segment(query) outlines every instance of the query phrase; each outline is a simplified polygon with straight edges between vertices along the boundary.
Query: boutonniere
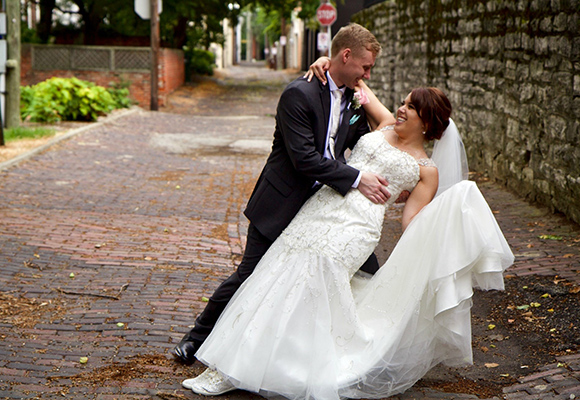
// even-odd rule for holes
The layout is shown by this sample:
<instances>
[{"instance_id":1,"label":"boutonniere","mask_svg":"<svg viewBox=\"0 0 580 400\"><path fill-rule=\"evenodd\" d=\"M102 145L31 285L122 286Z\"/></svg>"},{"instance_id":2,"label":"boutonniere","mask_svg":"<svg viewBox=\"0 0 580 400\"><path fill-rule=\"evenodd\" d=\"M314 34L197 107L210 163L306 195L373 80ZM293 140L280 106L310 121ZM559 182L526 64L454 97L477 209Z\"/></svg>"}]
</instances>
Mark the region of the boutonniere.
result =
<instances>
[{"instance_id":1,"label":"boutonniere","mask_svg":"<svg viewBox=\"0 0 580 400\"><path fill-rule=\"evenodd\" d=\"M352 108L352 109L356 110L360 108L363 105L369 103L369 100L366 94L362 88L358 88L354 94L350 104Z\"/></svg>"}]
</instances>

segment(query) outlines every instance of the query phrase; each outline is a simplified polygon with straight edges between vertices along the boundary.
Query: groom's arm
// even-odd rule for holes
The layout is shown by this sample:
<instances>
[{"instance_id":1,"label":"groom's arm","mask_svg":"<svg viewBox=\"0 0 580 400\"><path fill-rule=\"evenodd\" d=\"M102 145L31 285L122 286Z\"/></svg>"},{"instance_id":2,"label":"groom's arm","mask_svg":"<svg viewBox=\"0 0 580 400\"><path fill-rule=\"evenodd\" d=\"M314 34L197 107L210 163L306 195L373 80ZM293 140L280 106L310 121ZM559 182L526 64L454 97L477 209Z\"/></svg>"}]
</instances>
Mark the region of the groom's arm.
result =
<instances>
[{"instance_id":1,"label":"groom's arm","mask_svg":"<svg viewBox=\"0 0 580 400\"><path fill-rule=\"evenodd\" d=\"M383 177L374 173L360 172L359 177L353 186L357 188L363 195L373 202L378 204L382 204L388 200L391 196L388 190L388 181ZM350 149L354 148L359 139L370 131L366 113L364 109L361 108L355 112L361 117L356 119L355 134L352 140L348 145Z\"/></svg>"}]
</instances>

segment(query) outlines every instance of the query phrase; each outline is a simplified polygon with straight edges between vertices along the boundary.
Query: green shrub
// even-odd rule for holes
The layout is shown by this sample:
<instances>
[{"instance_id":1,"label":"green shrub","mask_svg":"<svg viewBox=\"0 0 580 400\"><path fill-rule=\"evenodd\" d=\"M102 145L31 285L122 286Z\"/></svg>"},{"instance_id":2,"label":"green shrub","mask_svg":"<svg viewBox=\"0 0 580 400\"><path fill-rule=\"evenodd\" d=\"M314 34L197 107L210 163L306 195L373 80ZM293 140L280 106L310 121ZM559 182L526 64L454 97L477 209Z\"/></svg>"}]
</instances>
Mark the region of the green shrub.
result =
<instances>
[{"instance_id":1,"label":"green shrub","mask_svg":"<svg viewBox=\"0 0 580 400\"><path fill-rule=\"evenodd\" d=\"M21 88L21 116L23 120L28 120L36 122L81 121L94 121L101 115L106 115L116 108L124 107L123 93L128 95L128 91L118 90L113 94L108 90L91 82L80 80L76 78L62 78L54 77L35 85Z\"/></svg>"},{"instance_id":2,"label":"green shrub","mask_svg":"<svg viewBox=\"0 0 580 400\"><path fill-rule=\"evenodd\" d=\"M26 26L26 24L21 24L21 43L42 43L42 42L38 35L36 30L31 29Z\"/></svg>"},{"instance_id":3,"label":"green shrub","mask_svg":"<svg viewBox=\"0 0 580 400\"><path fill-rule=\"evenodd\" d=\"M128 108L134 103L129 97L129 87L132 82L124 80L118 83L116 82L109 83L110 87L108 90L112 97L115 102L115 109L124 108Z\"/></svg>"},{"instance_id":4,"label":"green shrub","mask_svg":"<svg viewBox=\"0 0 580 400\"><path fill-rule=\"evenodd\" d=\"M187 49L185 53L186 61L189 65L188 72L203 75L213 75L213 70L215 63L215 55L211 52L206 50L198 49Z\"/></svg>"}]
</instances>

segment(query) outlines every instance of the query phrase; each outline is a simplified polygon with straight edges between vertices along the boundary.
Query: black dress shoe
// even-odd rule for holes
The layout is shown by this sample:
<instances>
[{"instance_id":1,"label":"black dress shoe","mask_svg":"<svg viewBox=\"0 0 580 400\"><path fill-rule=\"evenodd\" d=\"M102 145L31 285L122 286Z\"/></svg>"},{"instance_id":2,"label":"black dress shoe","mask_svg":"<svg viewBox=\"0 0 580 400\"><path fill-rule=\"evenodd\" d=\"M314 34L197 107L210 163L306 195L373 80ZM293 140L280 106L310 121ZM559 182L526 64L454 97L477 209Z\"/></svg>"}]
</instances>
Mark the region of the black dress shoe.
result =
<instances>
[{"instance_id":1,"label":"black dress shoe","mask_svg":"<svg viewBox=\"0 0 580 400\"><path fill-rule=\"evenodd\" d=\"M201 345L201 342L183 339L172 351L173 355L181 362L188 365L194 363L196 359L195 354Z\"/></svg>"}]
</instances>

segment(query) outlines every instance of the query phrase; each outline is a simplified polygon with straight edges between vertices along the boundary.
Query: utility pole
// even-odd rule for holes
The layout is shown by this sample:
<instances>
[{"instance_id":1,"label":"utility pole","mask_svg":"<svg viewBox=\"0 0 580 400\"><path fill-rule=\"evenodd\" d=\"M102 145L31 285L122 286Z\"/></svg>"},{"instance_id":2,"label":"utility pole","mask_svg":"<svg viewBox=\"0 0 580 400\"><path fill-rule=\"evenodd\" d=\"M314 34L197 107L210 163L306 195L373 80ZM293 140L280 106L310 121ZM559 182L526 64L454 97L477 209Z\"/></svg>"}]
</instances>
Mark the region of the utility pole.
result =
<instances>
[{"instance_id":1,"label":"utility pole","mask_svg":"<svg viewBox=\"0 0 580 400\"><path fill-rule=\"evenodd\" d=\"M158 74L160 39L159 17L158 0L151 0L150 4L151 8L151 84L151 89L150 110L154 111L158 111Z\"/></svg>"},{"instance_id":2,"label":"utility pole","mask_svg":"<svg viewBox=\"0 0 580 400\"><path fill-rule=\"evenodd\" d=\"M20 37L20 0L6 0L7 39L6 86L6 128L12 128L20 126L20 68L21 60Z\"/></svg>"},{"instance_id":3,"label":"utility pole","mask_svg":"<svg viewBox=\"0 0 580 400\"><path fill-rule=\"evenodd\" d=\"M150 19L151 64L150 71L150 108L153 112L158 110L158 75L160 40L159 16L161 11L162 0L134 0L134 11L143 19Z\"/></svg>"},{"instance_id":4,"label":"utility pole","mask_svg":"<svg viewBox=\"0 0 580 400\"><path fill-rule=\"evenodd\" d=\"M7 28L5 6L4 2L0 2L0 73L4 75L3 86L0 80L0 98L5 105L5 76L6 72L7 50L6 40ZM0 110L0 146L5 146L4 129L4 123L5 117L2 110Z\"/></svg>"},{"instance_id":5,"label":"utility pole","mask_svg":"<svg viewBox=\"0 0 580 400\"><path fill-rule=\"evenodd\" d=\"M245 13L246 19L246 61L250 63L253 59L253 43L252 20L252 12L248 11Z\"/></svg>"},{"instance_id":6,"label":"utility pole","mask_svg":"<svg viewBox=\"0 0 580 400\"><path fill-rule=\"evenodd\" d=\"M286 29L287 31L286 24L286 18L282 16L281 23L281 36L280 40L282 56L282 69L286 69L287 67L286 50Z\"/></svg>"}]
</instances>

